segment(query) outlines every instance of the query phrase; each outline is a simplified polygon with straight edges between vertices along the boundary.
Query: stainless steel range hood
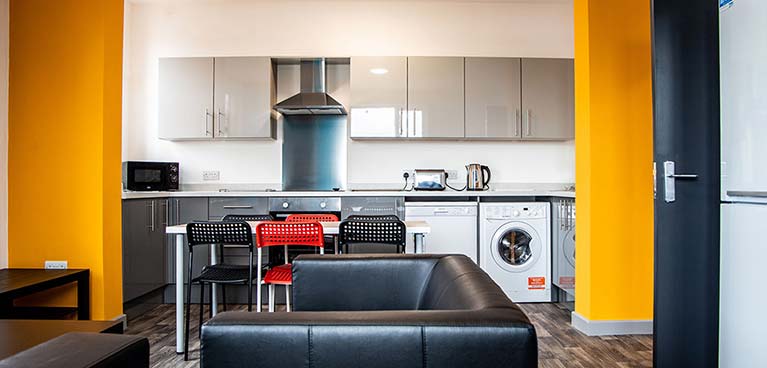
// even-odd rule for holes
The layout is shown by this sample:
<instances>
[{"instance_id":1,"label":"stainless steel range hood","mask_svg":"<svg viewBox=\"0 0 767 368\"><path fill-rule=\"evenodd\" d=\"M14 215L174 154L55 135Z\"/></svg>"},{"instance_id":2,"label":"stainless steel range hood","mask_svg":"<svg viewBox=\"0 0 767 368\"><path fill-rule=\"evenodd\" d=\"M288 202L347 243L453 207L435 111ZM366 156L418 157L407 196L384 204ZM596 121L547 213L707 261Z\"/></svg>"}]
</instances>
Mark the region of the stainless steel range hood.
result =
<instances>
[{"instance_id":1,"label":"stainless steel range hood","mask_svg":"<svg viewBox=\"0 0 767 368\"><path fill-rule=\"evenodd\" d=\"M343 105L326 93L326 63L324 58L319 59L300 59L300 92L289 98L276 104L274 109L284 115L346 115L347 113Z\"/></svg>"}]
</instances>

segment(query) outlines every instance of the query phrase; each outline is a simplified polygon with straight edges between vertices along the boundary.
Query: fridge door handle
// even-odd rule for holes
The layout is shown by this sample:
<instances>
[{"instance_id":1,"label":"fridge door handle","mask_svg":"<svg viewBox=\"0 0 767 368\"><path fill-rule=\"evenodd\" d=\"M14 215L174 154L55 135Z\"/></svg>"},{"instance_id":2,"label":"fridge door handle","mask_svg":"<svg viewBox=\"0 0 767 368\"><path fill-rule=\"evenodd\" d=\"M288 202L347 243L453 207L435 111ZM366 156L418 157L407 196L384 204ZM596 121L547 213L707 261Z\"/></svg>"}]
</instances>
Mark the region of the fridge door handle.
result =
<instances>
[{"instance_id":1,"label":"fridge door handle","mask_svg":"<svg viewBox=\"0 0 767 368\"><path fill-rule=\"evenodd\" d=\"M731 197L748 197L767 198L767 191L744 191L735 190L731 191L727 191L726 194Z\"/></svg>"}]
</instances>

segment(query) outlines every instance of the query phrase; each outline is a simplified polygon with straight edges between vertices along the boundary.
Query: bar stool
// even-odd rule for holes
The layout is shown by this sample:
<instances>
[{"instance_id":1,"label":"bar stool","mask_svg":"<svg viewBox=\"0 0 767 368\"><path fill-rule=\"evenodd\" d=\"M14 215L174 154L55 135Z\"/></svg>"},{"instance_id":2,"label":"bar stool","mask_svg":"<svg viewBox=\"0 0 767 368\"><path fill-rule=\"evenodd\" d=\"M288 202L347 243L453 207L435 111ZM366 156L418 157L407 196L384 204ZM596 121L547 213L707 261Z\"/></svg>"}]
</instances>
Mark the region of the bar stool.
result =
<instances>
[{"instance_id":1,"label":"bar stool","mask_svg":"<svg viewBox=\"0 0 767 368\"><path fill-rule=\"evenodd\" d=\"M350 245L352 249L351 253L381 253L380 249L382 245L388 245L395 246L395 253L404 253L406 244L406 225L400 220L348 220L341 222L339 229L339 243L345 253L350 253Z\"/></svg>"},{"instance_id":2,"label":"bar stool","mask_svg":"<svg viewBox=\"0 0 767 368\"><path fill-rule=\"evenodd\" d=\"M205 283L210 286L212 297L212 284L243 284L248 285L248 310L252 311L253 267L253 252L254 244L251 227L247 222L192 222L187 225L187 241L189 254L188 273L188 284L186 304L185 329L185 348L184 359L188 360L188 354L192 284L196 283L200 284L200 310L199 323L201 328L203 321L203 308ZM199 276L192 278L192 271L194 256L194 248L200 245L219 245L221 252L221 263L204 267ZM234 245L247 246L249 250L249 260L248 265L231 265L224 262L223 245ZM259 269L256 273L261 274L259 260ZM176 280L176 282L183 282L183 280Z\"/></svg>"},{"instance_id":3,"label":"bar stool","mask_svg":"<svg viewBox=\"0 0 767 368\"><path fill-rule=\"evenodd\" d=\"M286 264L270 268L264 276L262 283L269 286L269 312L273 312L275 307L275 285L284 285L286 292L286 306L288 313L290 309L290 287L292 283L292 266L288 261L288 246L307 246L320 248L320 254L324 254L324 235L322 225L318 222L276 222L261 222L256 227L256 239L258 266L258 280L262 280L261 262L262 256L262 248L273 246L284 246ZM257 290L257 297L259 301L256 311L261 312L261 290L260 286Z\"/></svg>"}]
</instances>

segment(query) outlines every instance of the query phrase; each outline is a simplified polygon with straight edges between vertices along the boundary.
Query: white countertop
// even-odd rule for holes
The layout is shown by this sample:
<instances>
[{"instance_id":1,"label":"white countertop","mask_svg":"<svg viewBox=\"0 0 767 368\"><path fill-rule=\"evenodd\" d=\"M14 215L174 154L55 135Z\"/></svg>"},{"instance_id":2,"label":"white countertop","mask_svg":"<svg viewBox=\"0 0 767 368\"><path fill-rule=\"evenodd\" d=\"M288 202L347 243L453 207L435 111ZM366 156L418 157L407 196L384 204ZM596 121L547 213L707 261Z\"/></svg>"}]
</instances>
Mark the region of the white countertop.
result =
<instances>
[{"instance_id":1,"label":"white countertop","mask_svg":"<svg viewBox=\"0 0 767 368\"><path fill-rule=\"evenodd\" d=\"M341 191L337 192L331 191L228 191L224 192L214 191L185 191L163 192L122 192L122 199L162 198L173 197L468 197L552 197L575 198L575 191L523 189L512 189L510 190L468 191L455 191L451 190L439 191L373 191L369 190L357 191Z\"/></svg>"}]
</instances>

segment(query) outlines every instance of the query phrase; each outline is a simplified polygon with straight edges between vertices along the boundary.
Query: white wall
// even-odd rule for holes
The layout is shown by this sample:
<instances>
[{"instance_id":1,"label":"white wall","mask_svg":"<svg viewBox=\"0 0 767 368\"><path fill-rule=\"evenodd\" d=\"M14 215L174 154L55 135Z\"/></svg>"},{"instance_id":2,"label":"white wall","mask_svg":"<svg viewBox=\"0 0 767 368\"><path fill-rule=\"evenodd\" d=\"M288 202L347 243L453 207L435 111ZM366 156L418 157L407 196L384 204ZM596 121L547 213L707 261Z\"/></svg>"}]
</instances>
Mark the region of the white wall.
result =
<instances>
[{"instance_id":1,"label":"white wall","mask_svg":"<svg viewBox=\"0 0 767 368\"><path fill-rule=\"evenodd\" d=\"M130 2L126 15L124 134L123 158L181 161L183 183L201 183L202 170L220 170L222 183L280 183L281 141L213 142L168 142L157 139L157 80L158 58L168 56L338 56L371 55L573 57L573 13L571 1L516 2L512 1L344 1L144 0ZM348 183L399 183L402 168L435 168L460 169L465 163L478 162L491 166L495 182L522 183L557 183L574 182L574 142L523 143L505 142L369 142L349 141ZM348 87L340 80L329 82L329 92L343 102L348 101Z\"/></svg>"},{"instance_id":2,"label":"white wall","mask_svg":"<svg viewBox=\"0 0 767 368\"><path fill-rule=\"evenodd\" d=\"M9 46L9 0L0 0L0 268L5 268L8 264L8 249L7 242L8 236L7 185L7 177L8 172L7 167L8 145L7 135L8 125L8 68Z\"/></svg>"}]
</instances>

